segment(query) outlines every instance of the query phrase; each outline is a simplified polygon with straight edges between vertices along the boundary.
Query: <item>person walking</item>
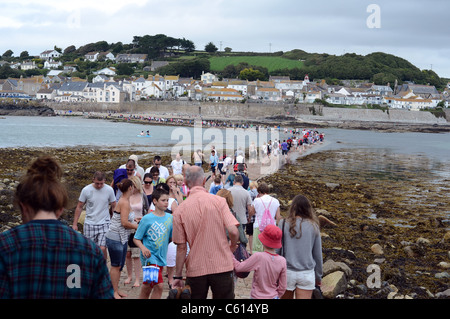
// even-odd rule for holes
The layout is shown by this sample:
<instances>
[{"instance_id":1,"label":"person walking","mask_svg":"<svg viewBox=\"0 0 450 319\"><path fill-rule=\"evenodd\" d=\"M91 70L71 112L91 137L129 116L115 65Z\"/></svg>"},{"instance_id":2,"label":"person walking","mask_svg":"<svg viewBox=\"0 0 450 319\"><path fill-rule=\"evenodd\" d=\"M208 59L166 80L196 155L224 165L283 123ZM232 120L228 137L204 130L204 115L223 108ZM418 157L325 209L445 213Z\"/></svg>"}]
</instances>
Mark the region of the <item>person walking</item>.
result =
<instances>
[{"instance_id":1,"label":"person walking","mask_svg":"<svg viewBox=\"0 0 450 319\"><path fill-rule=\"evenodd\" d=\"M279 222L279 226L283 234L283 248L280 254L286 258L287 264L287 289L283 299L291 299L295 296L296 299L311 299L312 293L316 286L320 286L323 272L322 248L318 216L316 216L309 200L304 195L297 195L293 200L289 212L289 216Z\"/></svg>"},{"instance_id":2,"label":"person walking","mask_svg":"<svg viewBox=\"0 0 450 319\"><path fill-rule=\"evenodd\" d=\"M274 221L278 221L281 217L279 201L275 198L269 195L270 190L268 185L264 181L258 185L257 189L259 196L253 202L254 207L255 211L255 220L253 226L253 241L252 252L259 252L263 251L263 248L258 236L260 233L259 227L265 210L268 209Z\"/></svg>"},{"instance_id":3,"label":"person walking","mask_svg":"<svg viewBox=\"0 0 450 319\"><path fill-rule=\"evenodd\" d=\"M169 192L162 188L157 188L153 194L152 199L155 210L144 216L141 221L134 237L134 242L141 251L140 257L142 266L157 266L159 270L156 283L143 283L139 298L142 299L148 299L151 293L151 299L160 299L163 291L163 279L162 275L163 269L167 264L167 253L169 241L172 236L173 222L173 216L165 212L169 203Z\"/></svg>"},{"instance_id":4,"label":"person walking","mask_svg":"<svg viewBox=\"0 0 450 319\"><path fill-rule=\"evenodd\" d=\"M128 240L131 229L137 229L138 225L134 221L134 214L131 210L130 201L130 197L133 192L134 187L132 181L129 179L123 179L118 186L122 194L113 213L109 229L106 235L106 243L110 257L111 265L110 274L112 283L114 290L114 296L117 300L128 296L124 293L118 290L118 286L120 277L120 273L124 267L128 244Z\"/></svg>"},{"instance_id":5,"label":"person walking","mask_svg":"<svg viewBox=\"0 0 450 319\"><path fill-rule=\"evenodd\" d=\"M186 285L190 286L192 299L206 299L210 287L213 299L234 299L233 259L228 252L235 250L239 237L238 227L239 223L230 211L225 199L216 195L209 194L205 188L206 179L203 169L197 166L192 166L187 169L185 177L186 183L190 190L188 198L181 204L174 213L173 241L177 246L176 269L173 284L173 288L183 288L185 282L181 282L184 267L186 263ZM187 248L188 243L190 250L186 259ZM229 243L225 230L227 230L230 241Z\"/></svg>"},{"instance_id":6,"label":"person walking","mask_svg":"<svg viewBox=\"0 0 450 319\"><path fill-rule=\"evenodd\" d=\"M133 184L133 191L130 197L130 206L131 210L134 214L134 223L139 224L140 220L148 213L149 205L148 199L143 190L142 184L140 178L136 176L132 176L130 179ZM140 287L140 278L142 271L141 264L139 260L140 254L139 248L132 244L130 245L130 239L129 241L126 257L126 265L128 277L125 279L124 284L130 284L132 280L133 270L135 274L135 281L133 287ZM131 230L130 238L133 238L135 231Z\"/></svg>"},{"instance_id":7,"label":"person walking","mask_svg":"<svg viewBox=\"0 0 450 319\"><path fill-rule=\"evenodd\" d=\"M58 220L68 204L68 193L61 181L63 172L59 163L53 158L49 156L43 156L35 160L28 169L16 189L14 197L15 204L19 207L22 217L23 224L10 229L0 234L0 299L112 299L114 292L104 255L98 245L78 232Z\"/></svg>"},{"instance_id":8,"label":"person walking","mask_svg":"<svg viewBox=\"0 0 450 319\"><path fill-rule=\"evenodd\" d=\"M242 262L237 261L233 255L234 268L236 272L247 272L254 271L251 291L250 295L251 299L280 299L284 294L286 290L286 259L276 253L276 249L282 248L281 238L282 240L282 232L276 225L269 225L257 236L263 245L265 251L252 254L249 258Z\"/></svg>"},{"instance_id":9,"label":"person walking","mask_svg":"<svg viewBox=\"0 0 450 319\"><path fill-rule=\"evenodd\" d=\"M106 259L107 258L106 239L105 235L109 228L110 216L109 208L111 204L111 211L114 211L116 203L116 199L113 188L105 183L106 178L104 172L96 171L93 176L93 182L83 188L79 197L77 206L74 213L74 218L72 227L74 230L78 230L78 221L82 212L83 206L86 205L86 215L83 226L83 234L88 238L94 241L101 249Z\"/></svg>"},{"instance_id":10,"label":"person walking","mask_svg":"<svg viewBox=\"0 0 450 319\"><path fill-rule=\"evenodd\" d=\"M250 221L252 217L255 213L252 203L251 197L248 191L242 187L244 181L242 175L235 175L234 186L228 189L230 191L233 198L233 210L236 214L237 219L244 229L246 229L246 226Z\"/></svg>"}]
</instances>

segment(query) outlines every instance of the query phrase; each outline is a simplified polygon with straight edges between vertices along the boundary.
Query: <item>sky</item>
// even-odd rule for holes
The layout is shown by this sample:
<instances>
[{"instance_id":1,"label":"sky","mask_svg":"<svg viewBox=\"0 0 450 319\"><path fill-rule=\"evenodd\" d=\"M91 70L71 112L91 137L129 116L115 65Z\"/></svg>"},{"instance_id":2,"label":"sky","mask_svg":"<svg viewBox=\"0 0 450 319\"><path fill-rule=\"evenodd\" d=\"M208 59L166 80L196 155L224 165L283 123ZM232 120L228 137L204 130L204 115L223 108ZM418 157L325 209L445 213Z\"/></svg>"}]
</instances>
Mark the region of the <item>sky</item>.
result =
<instances>
[{"instance_id":1,"label":"sky","mask_svg":"<svg viewBox=\"0 0 450 319\"><path fill-rule=\"evenodd\" d=\"M0 0L0 55L10 48L17 57L23 51L36 55L55 46L64 49L71 45L79 47L88 43L100 41L131 43L134 36L162 34L176 38L185 38L194 42L197 49L203 50L207 43L212 42L221 50L228 46L234 51L273 52L300 49L310 53L325 53L339 55L350 53L365 55L375 52L384 52L404 58L421 69L432 69L441 77L450 78L450 27L449 22L450 0L327 0L315 1L293 0L192 0L188 1L174 0L70 0Z\"/></svg>"}]
</instances>

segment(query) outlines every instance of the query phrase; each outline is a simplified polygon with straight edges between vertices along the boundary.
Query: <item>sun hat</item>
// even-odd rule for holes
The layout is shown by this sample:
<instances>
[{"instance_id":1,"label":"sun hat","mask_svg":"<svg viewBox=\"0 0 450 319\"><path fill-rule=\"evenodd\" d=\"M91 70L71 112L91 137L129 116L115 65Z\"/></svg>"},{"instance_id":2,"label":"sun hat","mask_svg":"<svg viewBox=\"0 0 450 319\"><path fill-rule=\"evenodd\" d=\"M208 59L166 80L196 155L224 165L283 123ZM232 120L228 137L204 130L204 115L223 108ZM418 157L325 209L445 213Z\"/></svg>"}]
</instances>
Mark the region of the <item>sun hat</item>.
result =
<instances>
[{"instance_id":1,"label":"sun hat","mask_svg":"<svg viewBox=\"0 0 450 319\"><path fill-rule=\"evenodd\" d=\"M282 238L282 233L281 229L274 225L267 225L264 229L264 231L258 235L258 237L260 241L263 245L268 247L271 248L281 248L282 246L281 240Z\"/></svg>"}]
</instances>

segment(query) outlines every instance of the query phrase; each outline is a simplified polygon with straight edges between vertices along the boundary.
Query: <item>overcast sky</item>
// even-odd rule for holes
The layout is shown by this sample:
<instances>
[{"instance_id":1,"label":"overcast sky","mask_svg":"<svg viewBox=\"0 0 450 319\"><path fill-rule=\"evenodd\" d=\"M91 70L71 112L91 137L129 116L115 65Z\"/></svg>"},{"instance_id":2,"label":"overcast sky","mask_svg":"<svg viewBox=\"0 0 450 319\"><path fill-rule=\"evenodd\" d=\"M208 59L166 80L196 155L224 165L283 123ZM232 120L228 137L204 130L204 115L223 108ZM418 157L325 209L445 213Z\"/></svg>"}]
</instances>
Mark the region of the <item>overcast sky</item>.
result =
<instances>
[{"instance_id":1,"label":"overcast sky","mask_svg":"<svg viewBox=\"0 0 450 319\"><path fill-rule=\"evenodd\" d=\"M71 45L78 47L87 43L101 41L131 43L134 36L162 34L177 38L185 38L193 41L197 49L203 50L205 45L211 41L219 48L231 47L233 51L273 52L300 49L310 52L334 54L355 53L363 55L379 51L389 53L406 59L421 69L433 69L439 76L450 78L450 0L328 0L314 1L292 0L192 0L188 1L174 0L36 0L0 0L0 54L11 48L15 57L25 50L34 56L47 49L52 49L55 45L63 49Z\"/></svg>"}]
</instances>

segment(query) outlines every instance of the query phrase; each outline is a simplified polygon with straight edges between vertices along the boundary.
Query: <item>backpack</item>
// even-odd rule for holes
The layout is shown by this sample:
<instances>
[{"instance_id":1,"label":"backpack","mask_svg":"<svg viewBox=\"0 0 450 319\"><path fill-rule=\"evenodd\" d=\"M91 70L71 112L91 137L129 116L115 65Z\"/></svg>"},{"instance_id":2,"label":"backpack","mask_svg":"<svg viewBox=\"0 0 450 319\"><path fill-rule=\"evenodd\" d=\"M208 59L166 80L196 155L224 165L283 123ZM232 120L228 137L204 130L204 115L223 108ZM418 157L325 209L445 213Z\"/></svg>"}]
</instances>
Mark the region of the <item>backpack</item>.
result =
<instances>
[{"instance_id":1,"label":"backpack","mask_svg":"<svg viewBox=\"0 0 450 319\"><path fill-rule=\"evenodd\" d=\"M118 189L117 184L118 184L124 179L128 178L127 171L126 169L121 169L119 168L114 171L113 179L114 181L114 191L116 194Z\"/></svg>"},{"instance_id":2,"label":"backpack","mask_svg":"<svg viewBox=\"0 0 450 319\"><path fill-rule=\"evenodd\" d=\"M265 207L264 203L261 198L261 201L265 209L263 215L259 224L259 229L261 233L262 233L267 225L276 225L275 221L270 212L269 208L272 201L272 198L267 208Z\"/></svg>"}]
</instances>

